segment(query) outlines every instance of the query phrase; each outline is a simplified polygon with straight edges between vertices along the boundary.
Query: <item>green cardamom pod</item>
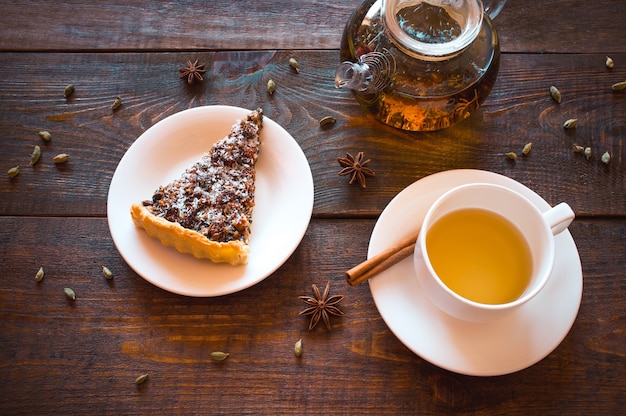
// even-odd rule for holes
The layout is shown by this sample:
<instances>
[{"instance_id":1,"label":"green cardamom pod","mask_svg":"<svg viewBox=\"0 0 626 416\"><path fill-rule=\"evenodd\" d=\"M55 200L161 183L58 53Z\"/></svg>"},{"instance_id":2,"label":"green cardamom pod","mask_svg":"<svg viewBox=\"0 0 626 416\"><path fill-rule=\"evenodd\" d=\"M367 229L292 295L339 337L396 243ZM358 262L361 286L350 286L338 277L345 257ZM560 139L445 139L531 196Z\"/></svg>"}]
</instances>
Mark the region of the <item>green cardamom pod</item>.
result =
<instances>
[{"instance_id":1,"label":"green cardamom pod","mask_svg":"<svg viewBox=\"0 0 626 416\"><path fill-rule=\"evenodd\" d=\"M114 101L112 105L111 104L111 109L114 111L119 108L122 104L122 98L119 96L117 96Z\"/></svg>"},{"instance_id":2,"label":"green cardamom pod","mask_svg":"<svg viewBox=\"0 0 626 416\"><path fill-rule=\"evenodd\" d=\"M619 82L612 85L612 89L615 91L620 91L626 89L626 81L621 81L623 82Z\"/></svg>"},{"instance_id":3,"label":"green cardamom pod","mask_svg":"<svg viewBox=\"0 0 626 416\"><path fill-rule=\"evenodd\" d=\"M322 127L329 125L335 124L337 120L336 119L335 117L331 116L326 116L319 120L319 124L321 128Z\"/></svg>"},{"instance_id":4,"label":"green cardamom pod","mask_svg":"<svg viewBox=\"0 0 626 416\"><path fill-rule=\"evenodd\" d=\"M273 94L276 88L276 82L271 79L270 79L267 84L267 90L270 95L274 95Z\"/></svg>"},{"instance_id":5,"label":"green cardamom pod","mask_svg":"<svg viewBox=\"0 0 626 416\"><path fill-rule=\"evenodd\" d=\"M102 269L104 277L108 280L112 279L113 277L113 275L111 271L106 266L102 266Z\"/></svg>"},{"instance_id":6,"label":"green cardamom pod","mask_svg":"<svg viewBox=\"0 0 626 416\"><path fill-rule=\"evenodd\" d=\"M73 94L75 90L75 88L73 84L68 84L64 89L64 97L67 98Z\"/></svg>"},{"instance_id":7,"label":"green cardamom pod","mask_svg":"<svg viewBox=\"0 0 626 416\"><path fill-rule=\"evenodd\" d=\"M532 147L532 143L530 142L523 147L522 153L525 155L528 155L530 152Z\"/></svg>"},{"instance_id":8,"label":"green cardamom pod","mask_svg":"<svg viewBox=\"0 0 626 416\"><path fill-rule=\"evenodd\" d=\"M567 129L571 129L576 127L578 119L574 118L564 121L563 128Z\"/></svg>"},{"instance_id":9,"label":"green cardamom pod","mask_svg":"<svg viewBox=\"0 0 626 416\"><path fill-rule=\"evenodd\" d=\"M303 352L303 350L302 339L299 339L295 344L294 348L294 352L296 357L301 357Z\"/></svg>"},{"instance_id":10,"label":"green cardamom pod","mask_svg":"<svg viewBox=\"0 0 626 416\"><path fill-rule=\"evenodd\" d=\"M142 384L143 383L147 380L148 376L148 374L143 374L139 376L135 379L135 384L138 385Z\"/></svg>"},{"instance_id":11,"label":"green cardamom pod","mask_svg":"<svg viewBox=\"0 0 626 416\"><path fill-rule=\"evenodd\" d=\"M7 172L9 178L13 178L17 176L19 173L19 166L17 166L10 168Z\"/></svg>"},{"instance_id":12,"label":"green cardamom pod","mask_svg":"<svg viewBox=\"0 0 626 416\"><path fill-rule=\"evenodd\" d=\"M505 154L506 157L510 159L515 161L517 158L517 154L513 152L509 152Z\"/></svg>"},{"instance_id":13,"label":"green cardamom pod","mask_svg":"<svg viewBox=\"0 0 626 416\"><path fill-rule=\"evenodd\" d=\"M55 164L59 164L67 162L69 158L69 155L64 153L56 155L53 159L53 161Z\"/></svg>"},{"instance_id":14,"label":"green cardamom pod","mask_svg":"<svg viewBox=\"0 0 626 416\"><path fill-rule=\"evenodd\" d=\"M295 58L290 58L289 61L289 65L294 69L296 73L298 73L300 72L299 65Z\"/></svg>"},{"instance_id":15,"label":"green cardamom pod","mask_svg":"<svg viewBox=\"0 0 626 416\"><path fill-rule=\"evenodd\" d=\"M550 86L550 93L552 97L557 103L561 103L562 97L560 92L557 87L553 86Z\"/></svg>"},{"instance_id":16,"label":"green cardamom pod","mask_svg":"<svg viewBox=\"0 0 626 416\"><path fill-rule=\"evenodd\" d=\"M40 267L35 276L35 281L37 281L38 282L43 280L45 272L44 271L43 267Z\"/></svg>"},{"instance_id":17,"label":"green cardamom pod","mask_svg":"<svg viewBox=\"0 0 626 416\"><path fill-rule=\"evenodd\" d=\"M36 164L39 160L41 156L41 150L40 146L36 145L33 149L33 151L31 155L31 159L30 164L32 166Z\"/></svg>"},{"instance_id":18,"label":"green cardamom pod","mask_svg":"<svg viewBox=\"0 0 626 416\"><path fill-rule=\"evenodd\" d=\"M608 56L606 56L605 64L607 68L612 69L614 67L614 63L613 59Z\"/></svg>"},{"instance_id":19,"label":"green cardamom pod","mask_svg":"<svg viewBox=\"0 0 626 416\"><path fill-rule=\"evenodd\" d=\"M586 147L584 150L584 154L587 160L589 160L590 159L592 150L591 147Z\"/></svg>"},{"instance_id":20,"label":"green cardamom pod","mask_svg":"<svg viewBox=\"0 0 626 416\"><path fill-rule=\"evenodd\" d=\"M574 152L579 153L585 152L584 151L584 147L579 145L574 145L573 148Z\"/></svg>"},{"instance_id":21,"label":"green cardamom pod","mask_svg":"<svg viewBox=\"0 0 626 416\"><path fill-rule=\"evenodd\" d=\"M605 164L609 164L611 157L608 151L601 156L601 161Z\"/></svg>"},{"instance_id":22,"label":"green cardamom pod","mask_svg":"<svg viewBox=\"0 0 626 416\"><path fill-rule=\"evenodd\" d=\"M228 358L229 354L221 351L215 351L210 354L211 359L215 361L223 361Z\"/></svg>"},{"instance_id":23,"label":"green cardamom pod","mask_svg":"<svg viewBox=\"0 0 626 416\"><path fill-rule=\"evenodd\" d=\"M46 142L50 142L51 140L51 134L47 131L41 131L38 133L42 140L43 140Z\"/></svg>"},{"instance_id":24,"label":"green cardamom pod","mask_svg":"<svg viewBox=\"0 0 626 416\"><path fill-rule=\"evenodd\" d=\"M76 298L76 293L70 288L66 287L65 289L64 287L64 292L68 300L75 300Z\"/></svg>"}]
</instances>

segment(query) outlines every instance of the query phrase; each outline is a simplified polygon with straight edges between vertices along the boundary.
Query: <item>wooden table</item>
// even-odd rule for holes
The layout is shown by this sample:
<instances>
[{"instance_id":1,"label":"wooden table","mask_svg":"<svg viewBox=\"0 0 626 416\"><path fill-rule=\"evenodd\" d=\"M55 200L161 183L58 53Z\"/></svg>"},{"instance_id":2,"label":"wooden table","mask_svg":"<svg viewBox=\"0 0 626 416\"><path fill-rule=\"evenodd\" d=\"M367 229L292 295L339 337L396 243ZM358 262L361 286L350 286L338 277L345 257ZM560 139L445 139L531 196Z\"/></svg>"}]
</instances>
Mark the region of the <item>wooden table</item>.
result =
<instances>
[{"instance_id":1,"label":"wooden table","mask_svg":"<svg viewBox=\"0 0 626 416\"><path fill-rule=\"evenodd\" d=\"M0 413L5 414L484 414L619 414L626 403L626 92L613 92L610 85L626 79L626 3L621 0L601 2L510 0L496 20L503 52L498 81L480 111L460 124L435 133L404 133L373 120L346 90L334 89L333 78L343 26L360 2L355 0L319 1L156 2L136 0L93 2L76 0L57 4L23 1L3 2L0 24L0 166L4 177L0 182ZM393 335L376 308L368 284L348 287L342 273L366 258L370 235L379 215L393 197L413 182L437 172L463 168L488 170L510 177L533 189L551 205L566 200L578 215L569 229L578 248L585 281L577 320L562 343L536 365L507 375L480 378L443 370L416 355ZM294 137L308 158L315 184L313 217L301 243L289 260L267 279L243 291L221 297L199 298L171 294L145 281L125 263L112 241L106 218L107 192L116 166L134 140L155 123L187 108L215 104L262 108ZM311 284L331 284L331 293L344 295L342 318L333 318L332 332L321 325L309 332L298 295L311 294ZM363 150L376 173L362 190L338 175L337 157ZM177 77L187 59L198 59L208 67L205 82L190 87ZM532 141L532 153L511 163L503 154L515 150ZM33 167L28 164L34 144L43 147L42 160ZM320 130L317 120L332 114L338 121L331 129ZM557 85L564 98L559 106L548 94L549 85ZM229 359L218 364L210 359L211 351L229 351ZM573 144L592 147L590 160L572 151ZM51 159L57 153L70 153L69 163L55 166ZM565 132L561 125L568 118L579 118L577 128ZM296 359L293 351L296 340L303 339L304 355ZM276 92L269 97L265 84L270 77L276 81ZM66 101L62 92L67 84L75 84L75 93ZM43 129L52 133L52 141L44 144L37 134ZM296 57L302 71L296 75L286 62ZM117 95L123 98L123 106L114 112L109 108ZM19 164L21 173L11 181L5 172ZM66 301L64 287L74 288L77 300ZM115 274L112 281L102 278L103 264ZM40 266L46 270L43 282L33 279ZM613 70L604 67L607 54L616 62ZM606 150L612 155L608 166L599 159ZM134 384L140 374L150 374L145 384Z\"/></svg>"}]
</instances>

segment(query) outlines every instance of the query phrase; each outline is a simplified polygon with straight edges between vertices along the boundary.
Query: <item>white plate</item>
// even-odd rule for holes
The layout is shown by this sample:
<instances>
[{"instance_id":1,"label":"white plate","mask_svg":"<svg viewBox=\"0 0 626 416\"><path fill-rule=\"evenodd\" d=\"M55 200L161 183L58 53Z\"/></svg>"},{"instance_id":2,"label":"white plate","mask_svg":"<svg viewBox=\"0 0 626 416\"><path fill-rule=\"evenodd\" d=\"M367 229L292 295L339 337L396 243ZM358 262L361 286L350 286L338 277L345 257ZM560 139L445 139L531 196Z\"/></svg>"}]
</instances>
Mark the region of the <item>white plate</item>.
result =
<instances>
[{"instance_id":1,"label":"white plate","mask_svg":"<svg viewBox=\"0 0 626 416\"><path fill-rule=\"evenodd\" d=\"M556 237L556 259L553 274L543 290L519 310L500 320L488 323L471 323L451 317L434 306L422 292L415 275L412 256L368 281L376 305L383 319L396 336L417 355L442 368L465 375L488 376L508 374L528 367L540 361L557 347L568 333L577 315L582 295L582 270L577 249L570 233L567 229ZM373 230L368 251L368 257L375 255L399 240L416 231L428 208L436 198L452 187L473 182L485 182L507 186L523 194L544 212L550 205L533 191L516 181L495 173L477 170L453 170L435 174L417 181L398 194L384 210Z\"/></svg>"},{"instance_id":2,"label":"white plate","mask_svg":"<svg viewBox=\"0 0 626 416\"><path fill-rule=\"evenodd\" d=\"M248 264L236 267L195 258L188 254L182 254L170 247L163 246L158 240L148 237L144 231L134 226L129 210L132 203L150 199L157 188L174 180L209 150L212 144L226 136L234 124L248 115L250 110L227 106L205 106L182 111L159 122L143 133L131 146L121 160L112 178L108 198L108 219L110 231L117 248L127 263L143 278L161 288L182 295L207 297L228 294L250 287L270 275L287 260L299 244L308 226L312 212L314 195L312 174L304 153L292 136L278 124L265 116L261 133L261 148L257 166L255 201L250 241L250 254Z\"/></svg>"}]
</instances>

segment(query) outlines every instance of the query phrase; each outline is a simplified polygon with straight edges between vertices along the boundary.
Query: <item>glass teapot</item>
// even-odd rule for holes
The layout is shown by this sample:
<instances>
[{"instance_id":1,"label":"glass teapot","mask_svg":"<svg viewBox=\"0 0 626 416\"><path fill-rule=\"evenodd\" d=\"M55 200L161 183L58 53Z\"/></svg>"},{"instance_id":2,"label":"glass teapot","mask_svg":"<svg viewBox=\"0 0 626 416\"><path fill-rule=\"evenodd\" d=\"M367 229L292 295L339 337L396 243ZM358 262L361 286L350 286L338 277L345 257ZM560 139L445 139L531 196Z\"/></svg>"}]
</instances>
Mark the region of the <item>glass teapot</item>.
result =
<instances>
[{"instance_id":1,"label":"glass teapot","mask_svg":"<svg viewBox=\"0 0 626 416\"><path fill-rule=\"evenodd\" d=\"M498 37L491 21L500 11L506 0L365 0L349 20L344 30L340 53L342 62L336 70L335 83L337 88L345 87L352 90L357 100L378 119L388 125L405 130L418 131L432 131L442 129L466 118L481 105L490 92L496 80L499 66L500 52Z\"/></svg>"}]
</instances>

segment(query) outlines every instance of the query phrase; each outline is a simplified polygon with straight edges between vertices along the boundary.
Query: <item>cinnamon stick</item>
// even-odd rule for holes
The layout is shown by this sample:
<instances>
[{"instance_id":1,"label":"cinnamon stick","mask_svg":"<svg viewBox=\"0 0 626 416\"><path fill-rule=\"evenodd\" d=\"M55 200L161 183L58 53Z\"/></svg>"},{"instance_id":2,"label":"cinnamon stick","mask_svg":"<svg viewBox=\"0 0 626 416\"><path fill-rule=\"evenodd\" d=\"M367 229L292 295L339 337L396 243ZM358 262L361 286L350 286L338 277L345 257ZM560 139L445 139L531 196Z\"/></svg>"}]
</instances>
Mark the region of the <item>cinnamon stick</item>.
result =
<instances>
[{"instance_id":1,"label":"cinnamon stick","mask_svg":"<svg viewBox=\"0 0 626 416\"><path fill-rule=\"evenodd\" d=\"M346 281L353 286L357 285L363 282L385 270L407 257L411 255L414 251L417 238L419 234L419 230L380 253L345 272Z\"/></svg>"}]
</instances>

